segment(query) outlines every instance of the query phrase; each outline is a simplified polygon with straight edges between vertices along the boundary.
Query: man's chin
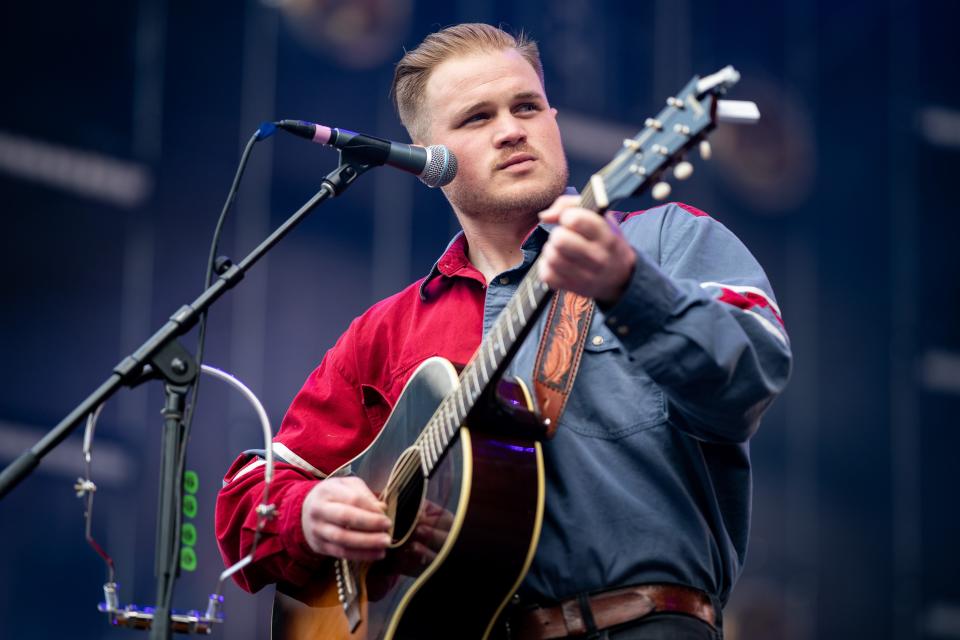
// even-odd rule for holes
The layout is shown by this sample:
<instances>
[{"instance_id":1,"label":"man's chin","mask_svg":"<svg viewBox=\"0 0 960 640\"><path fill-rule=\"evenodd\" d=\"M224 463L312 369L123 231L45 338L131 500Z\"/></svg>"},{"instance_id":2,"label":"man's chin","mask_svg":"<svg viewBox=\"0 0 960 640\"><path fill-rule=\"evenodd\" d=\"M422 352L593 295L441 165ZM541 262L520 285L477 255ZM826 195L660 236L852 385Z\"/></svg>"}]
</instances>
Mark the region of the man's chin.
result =
<instances>
[{"instance_id":1,"label":"man's chin","mask_svg":"<svg viewBox=\"0 0 960 640\"><path fill-rule=\"evenodd\" d=\"M533 210L538 212L549 207L558 196L562 194L566 186L566 181L558 182L554 180L548 181L531 179L527 181L518 181L498 189L491 196L504 210Z\"/></svg>"},{"instance_id":2,"label":"man's chin","mask_svg":"<svg viewBox=\"0 0 960 640\"><path fill-rule=\"evenodd\" d=\"M509 218L514 219L518 217L533 216L550 206L556 198L552 191L523 192L511 194L500 194L479 205L476 209L481 215L490 218L504 219Z\"/></svg>"},{"instance_id":3,"label":"man's chin","mask_svg":"<svg viewBox=\"0 0 960 640\"><path fill-rule=\"evenodd\" d=\"M447 186L444 191L453 206L469 217L476 218L514 219L519 216L523 216L535 214L549 207L563 192L566 186L566 176L555 176L549 180L531 176L526 179L515 180L502 183L497 179L484 191L452 189Z\"/></svg>"}]
</instances>

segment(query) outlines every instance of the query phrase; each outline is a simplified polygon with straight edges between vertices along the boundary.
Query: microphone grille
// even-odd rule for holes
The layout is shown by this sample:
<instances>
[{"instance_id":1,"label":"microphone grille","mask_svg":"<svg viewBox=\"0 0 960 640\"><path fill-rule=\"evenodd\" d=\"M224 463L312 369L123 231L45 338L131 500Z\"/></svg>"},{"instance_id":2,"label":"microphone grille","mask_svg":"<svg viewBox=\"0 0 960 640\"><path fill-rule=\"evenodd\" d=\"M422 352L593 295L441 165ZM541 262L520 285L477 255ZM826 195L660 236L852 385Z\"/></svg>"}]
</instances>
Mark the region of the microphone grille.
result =
<instances>
[{"instance_id":1,"label":"microphone grille","mask_svg":"<svg viewBox=\"0 0 960 640\"><path fill-rule=\"evenodd\" d=\"M458 168L456 156L446 147L442 145L432 145L427 148L427 162L422 174L418 177L423 183L432 188L444 186L452 181L456 175Z\"/></svg>"}]
</instances>

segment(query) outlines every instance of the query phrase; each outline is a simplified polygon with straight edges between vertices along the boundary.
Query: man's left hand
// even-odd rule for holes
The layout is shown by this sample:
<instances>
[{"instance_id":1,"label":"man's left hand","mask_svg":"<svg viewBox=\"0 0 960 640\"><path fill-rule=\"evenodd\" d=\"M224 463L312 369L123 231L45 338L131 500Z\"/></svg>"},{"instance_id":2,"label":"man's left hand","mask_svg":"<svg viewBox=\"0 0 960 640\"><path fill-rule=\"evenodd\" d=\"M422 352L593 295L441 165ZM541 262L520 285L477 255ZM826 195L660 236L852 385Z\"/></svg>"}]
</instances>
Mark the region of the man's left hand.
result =
<instances>
[{"instance_id":1,"label":"man's left hand","mask_svg":"<svg viewBox=\"0 0 960 640\"><path fill-rule=\"evenodd\" d=\"M612 305L620 298L635 268L636 255L610 214L602 217L593 211L578 207L579 196L561 196L546 210L539 214L540 221L559 225L552 230L538 262L540 278L553 289L563 289L594 299L601 305Z\"/></svg>"}]
</instances>

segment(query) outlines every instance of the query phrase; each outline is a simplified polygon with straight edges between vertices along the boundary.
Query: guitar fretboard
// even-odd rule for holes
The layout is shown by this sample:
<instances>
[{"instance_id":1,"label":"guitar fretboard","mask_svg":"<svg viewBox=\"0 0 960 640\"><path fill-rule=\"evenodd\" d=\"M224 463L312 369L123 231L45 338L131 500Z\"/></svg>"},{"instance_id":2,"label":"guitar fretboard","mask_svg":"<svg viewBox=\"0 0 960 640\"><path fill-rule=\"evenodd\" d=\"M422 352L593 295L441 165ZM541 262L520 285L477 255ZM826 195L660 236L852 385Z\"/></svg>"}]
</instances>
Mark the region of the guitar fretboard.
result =
<instances>
[{"instance_id":1,"label":"guitar fretboard","mask_svg":"<svg viewBox=\"0 0 960 640\"><path fill-rule=\"evenodd\" d=\"M417 439L415 444L420 449L424 473L429 476L456 435L474 406L491 382L497 379L524 337L529 333L533 321L542 310L550 296L550 289L540 278L536 258L518 288L496 320L473 357L460 374L458 388L445 398ZM588 185L581 196L579 206L590 209L597 209L592 190Z\"/></svg>"}]
</instances>

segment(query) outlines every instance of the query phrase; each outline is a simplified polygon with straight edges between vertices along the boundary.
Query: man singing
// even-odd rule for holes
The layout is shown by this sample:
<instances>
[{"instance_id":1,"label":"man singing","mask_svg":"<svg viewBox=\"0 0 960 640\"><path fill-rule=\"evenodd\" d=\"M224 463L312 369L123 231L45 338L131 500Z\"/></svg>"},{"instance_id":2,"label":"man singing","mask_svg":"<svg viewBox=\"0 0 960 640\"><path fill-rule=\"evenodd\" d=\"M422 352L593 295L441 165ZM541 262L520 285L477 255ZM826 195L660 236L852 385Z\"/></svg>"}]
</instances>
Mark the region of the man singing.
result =
<instances>
[{"instance_id":1,"label":"man singing","mask_svg":"<svg viewBox=\"0 0 960 640\"><path fill-rule=\"evenodd\" d=\"M694 206L671 204L616 217L578 208L578 197L566 194L568 171L554 109L547 99L536 43L485 24L460 24L430 35L397 64L392 90L400 117L415 145L445 144L459 159L459 173L443 190L462 228L428 275L359 316L325 356L294 400L272 445L279 462L270 496L280 515L268 524L255 561L237 576L241 587L254 592L271 581L302 585L331 557L370 562L384 558L391 540L384 503L358 477L325 477L363 451L377 435L413 370L425 359L438 354L454 363L466 364L534 261L545 284L596 300L578 375L554 438L542 443L546 474L545 512L537 550L508 617L512 638L584 637L626 639L722 637L721 612L744 562L750 521L751 477L748 442L768 407L787 382L791 360L789 344L768 279L752 255L728 229ZM263 482L263 460L245 453L229 469L217 506L217 533L225 560L233 563L250 549ZM540 336L534 332L515 358L514 371L529 380ZM459 638L457 629L437 630L437 637Z\"/></svg>"}]
</instances>

